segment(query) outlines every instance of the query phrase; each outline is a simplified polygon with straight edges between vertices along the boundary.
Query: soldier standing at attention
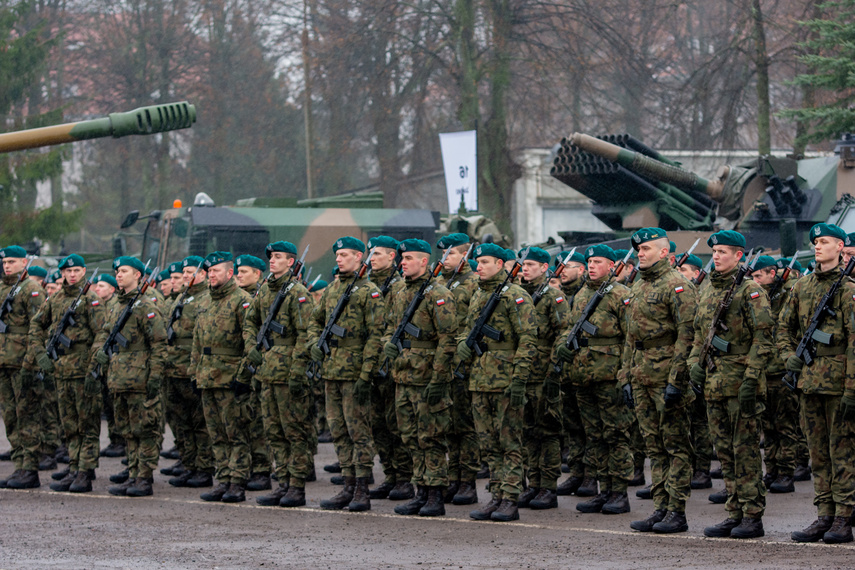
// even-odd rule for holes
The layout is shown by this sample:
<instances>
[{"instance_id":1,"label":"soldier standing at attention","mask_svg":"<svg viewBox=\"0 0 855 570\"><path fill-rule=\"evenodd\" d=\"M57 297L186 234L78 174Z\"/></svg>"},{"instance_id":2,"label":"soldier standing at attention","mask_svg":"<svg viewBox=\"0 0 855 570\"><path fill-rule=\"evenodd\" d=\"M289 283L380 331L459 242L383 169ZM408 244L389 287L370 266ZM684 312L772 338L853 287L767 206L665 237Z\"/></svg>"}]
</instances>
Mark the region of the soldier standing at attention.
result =
<instances>
[{"instance_id":1,"label":"soldier standing at attention","mask_svg":"<svg viewBox=\"0 0 855 570\"><path fill-rule=\"evenodd\" d=\"M490 487L493 499L480 509L470 512L470 517L476 520L510 521L519 519L517 500L522 491L523 469L522 441L524 425L523 416L527 381L531 374L531 365L536 352L537 325L531 298L520 286L509 282L502 286L508 274L503 270L505 250L494 244L481 244L474 249L475 257L478 263L479 287L471 299L467 320L467 331L471 330L491 295L501 286L499 303L487 324L499 331L501 340L485 340L482 355L474 359L470 372L469 388L472 392L473 416L481 444L482 457L486 459L490 469ZM462 339L457 345L457 355L463 363L469 362L475 354Z\"/></svg>"},{"instance_id":2,"label":"soldier standing at attention","mask_svg":"<svg viewBox=\"0 0 855 570\"><path fill-rule=\"evenodd\" d=\"M45 280L47 276L47 270L43 267L36 265L32 265L28 271L28 278L36 283L43 288Z\"/></svg>"},{"instance_id":3,"label":"soldier standing at attention","mask_svg":"<svg viewBox=\"0 0 855 570\"><path fill-rule=\"evenodd\" d=\"M703 386L711 433L721 466L727 492L726 510L729 517L719 524L705 528L704 535L710 537L755 538L764 536L762 518L765 508L765 488L762 482L762 469L759 443L760 421L766 393L764 370L772 353L774 324L768 300L761 287L748 278L737 285L735 281L744 255L745 238L736 231L725 230L713 234L707 241L713 252L714 271L710 274L709 285L701 294L694 323L694 343L689 359L691 381L698 387ZM721 327L713 323L714 316L720 309L722 301L731 289L734 293L729 304L720 314ZM716 328L708 358L702 353L712 326Z\"/></svg>"},{"instance_id":4,"label":"soldier standing at attention","mask_svg":"<svg viewBox=\"0 0 855 570\"><path fill-rule=\"evenodd\" d=\"M268 245L266 249L271 275L252 302L248 310L244 327L244 337L247 348L247 362L256 368L255 378L260 384L260 403L266 438L269 443L275 463L278 486L269 494L256 498L257 503L264 506L296 507L305 505L305 484L312 470L314 461L312 444L315 432L312 422L311 408L314 404L311 382L306 376L307 356L306 346L307 329L311 321L313 302L307 290L291 272L297 253L295 245L285 241L278 241ZM282 334L270 330L267 340L269 348L257 348L258 334L284 284L284 300L272 320L282 326Z\"/></svg>"},{"instance_id":5,"label":"soldier standing at attention","mask_svg":"<svg viewBox=\"0 0 855 570\"><path fill-rule=\"evenodd\" d=\"M632 235L632 244L638 253L640 273L631 289L627 307L626 347L618 378L624 390L630 389L628 397L634 400L640 429L651 461L652 489L655 512L647 519L631 522L631 528L638 531L664 533L685 532L688 528L684 507L690 494L690 480L692 475L689 409L695 395L690 389L686 361L694 338L693 323L697 297L682 275L671 267L669 256L670 245L665 231L659 228L643 228Z\"/></svg>"},{"instance_id":6,"label":"soldier standing at attention","mask_svg":"<svg viewBox=\"0 0 855 570\"><path fill-rule=\"evenodd\" d=\"M457 319L451 292L441 284L433 282L426 286L423 299L408 322L418 328L418 337L405 333L399 340L401 346L390 341L416 296L431 275L428 266L431 250L427 242L417 239L406 239L399 244L404 280L393 297L388 315L384 349L395 384L395 407L400 433L412 459L413 478L418 490L412 501L395 507L395 512L402 515L441 516L445 514L444 493L448 483L446 434L451 426L451 392L452 372L451 368L456 346Z\"/></svg>"},{"instance_id":7,"label":"soldier standing at attention","mask_svg":"<svg viewBox=\"0 0 855 570\"><path fill-rule=\"evenodd\" d=\"M245 486L250 474L251 454L249 432L251 380L242 360L244 352L243 331L245 313L251 302L251 297L238 287L233 275L234 267L231 253L219 251L207 255L203 266L207 271L210 299L198 310L194 331L189 372L202 392L202 407L211 442L218 485L210 491L202 494L200 498L205 501L242 502L245 500Z\"/></svg>"},{"instance_id":8,"label":"soldier standing at attention","mask_svg":"<svg viewBox=\"0 0 855 570\"><path fill-rule=\"evenodd\" d=\"M4 328L0 334L0 400L7 437L12 445L12 456L16 469L10 478L0 483L0 487L16 489L40 487L38 471L42 443L41 438L40 409L44 388L35 376L35 365L32 352L28 355L28 335L31 322L44 303L44 293L38 284L22 275L27 266L26 252L21 246L10 246L0 250L3 267L2 283L0 287L0 302L4 303L0 320Z\"/></svg>"},{"instance_id":9,"label":"soldier standing at attention","mask_svg":"<svg viewBox=\"0 0 855 570\"><path fill-rule=\"evenodd\" d=\"M159 272L155 280L157 288L163 297L165 302L171 301L174 297L169 269L168 268Z\"/></svg>"},{"instance_id":10,"label":"soldier standing at attention","mask_svg":"<svg viewBox=\"0 0 855 570\"><path fill-rule=\"evenodd\" d=\"M57 350L58 359L54 362L45 349L49 338L54 334L64 314L81 292L86 274L85 262L81 256L72 254L60 261L59 266L62 276L62 287L43 306L30 325L30 340L38 365L46 375L53 375L56 382L61 422L67 443L70 461L68 475L50 486L53 491L91 492L91 482L95 476L94 470L98 467L101 406L101 392L96 380L89 375L93 342L105 319L100 299L91 290L84 294L74 314L75 326L66 328L63 332L71 341L70 349L60 345Z\"/></svg>"},{"instance_id":11,"label":"soldier standing at attention","mask_svg":"<svg viewBox=\"0 0 855 570\"><path fill-rule=\"evenodd\" d=\"M781 358L785 361L787 370L797 375L797 387L800 391L801 420L807 440L814 477L815 503L818 517L808 528L791 533L792 540L799 542L845 543L853 540L850 520L855 502L855 470L852 459L855 454L855 373L855 322L855 301L852 284L845 280L829 303L832 312L827 312L812 338L816 357L809 367L795 353L821 299L840 276L844 267L840 260L843 248L852 245L843 230L835 225L822 223L814 226L809 233L815 250L816 270L795 283L781 313L777 341Z\"/></svg>"},{"instance_id":12,"label":"soldier standing at attention","mask_svg":"<svg viewBox=\"0 0 855 570\"><path fill-rule=\"evenodd\" d=\"M111 395L107 385L106 375L102 375L101 379L102 385L102 408L107 420L108 434L110 444L99 452L101 457L123 457L126 453L126 446L124 440L116 427L114 409ZM106 316L118 302L116 291L118 286L114 277L108 274L99 274L94 278L92 288L101 301Z\"/></svg>"},{"instance_id":13,"label":"soldier standing at attention","mask_svg":"<svg viewBox=\"0 0 855 570\"><path fill-rule=\"evenodd\" d=\"M371 510L368 483L373 467L374 450L370 420L372 379L379 365L378 360L381 353L381 339L384 329L384 302L380 290L365 277L356 281L365 253L365 243L353 237L341 237L332 245L339 271L338 279L328 286L314 309L308 333L309 341L308 346L313 361L323 362L321 373L325 381L326 413L345 483L342 491L330 499L321 501L320 508L328 510L348 508L352 511ZM351 296L335 324L345 329L342 337L334 335L329 342L331 352L328 359L317 343L330 316L352 282Z\"/></svg>"}]
</instances>

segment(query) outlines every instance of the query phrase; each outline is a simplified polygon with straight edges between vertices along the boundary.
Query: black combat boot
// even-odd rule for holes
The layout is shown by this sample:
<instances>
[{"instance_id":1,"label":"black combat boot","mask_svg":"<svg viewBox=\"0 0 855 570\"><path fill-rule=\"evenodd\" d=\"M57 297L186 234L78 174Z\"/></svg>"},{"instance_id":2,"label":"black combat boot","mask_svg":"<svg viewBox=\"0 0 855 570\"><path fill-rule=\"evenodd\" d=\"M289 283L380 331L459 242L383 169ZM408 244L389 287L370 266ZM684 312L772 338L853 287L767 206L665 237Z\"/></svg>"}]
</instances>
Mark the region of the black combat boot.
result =
<instances>
[{"instance_id":1,"label":"black combat boot","mask_svg":"<svg viewBox=\"0 0 855 570\"><path fill-rule=\"evenodd\" d=\"M662 521L666 516L667 512L664 508L660 510L656 510L651 516L643 520L635 521L631 521L630 527L634 530L642 532L651 532L654 525Z\"/></svg>"},{"instance_id":2,"label":"black combat boot","mask_svg":"<svg viewBox=\"0 0 855 570\"><path fill-rule=\"evenodd\" d=\"M55 457L58 463L69 464L70 462L70 458L67 446L63 444L56 450Z\"/></svg>"},{"instance_id":3,"label":"black combat boot","mask_svg":"<svg viewBox=\"0 0 855 570\"><path fill-rule=\"evenodd\" d=\"M583 481L583 477L571 476L559 484L557 488L556 494L560 496L566 496L575 493L581 485Z\"/></svg>"},{"instance_id":4,"label":"black combat boot","mask_svg":"<svg viewBox=\"0 0 855 570\"><path fill-rule=\"evenodd\" d=\"M58 492L68 492L72 484L75 480L79 472L68 472L65 477L60 480L50 484L49 487L52 490Z\"/></svg>"},{"instance_id":5,"label":"black combat boot","mask_svg":"<svg viewBox=\"0 0 855 570\"><path fill-rule=\"evenodd\" d=\"M191 488L198 488L209 487L213 486L213 478L211 473L196 471L193 475L187 482L187 486Z\"/></svg>"},{"instance_id":6,"label":"black combat boot","mask_svg":"<svg viewBox=\"0 0 855 570\"><path fill-rule=\"evenodd\" d=\"M367 511L371 509L369 493L369 477L357 477L352 501L347 505L350 512L358 512Z\"/></svg>"},{"instance_id":7,"label":"black combat boot","mask_svg":"<svg viewBox=\"0 0 855 570\"><path fill-rule=\"evenodd\" d=\"M462 481L459 490L452 499L452 503L456 505L467 505L476 504L478 501L477 489L475 480L470 480L468 481Z\"/></svg>"},{"instance_id":8,"label":"black combat boot","mask_svg":"<svg viewBox=\"0 0 855 570\"><path fill-rule=\"evenodd\" d=\"M853 541L853 535L849 520L849 516L838 516L834 518L832 526L823 536L823 542L830 544L848 543Z\"/></svg>"},{"instance_id":9,"label":"black combat boot","mask_svg":"<svg viewBox=\"0 0 855 570\"><path fill-rule=\"evenodd\" d=\"M755 518L744 516L740 524L731 531L730 536L731 538L740 539L759 538L764 536L765 534L761 518Z\"/></svg>"},{"instance_id":10,"label":"black combat boot","mask_svg":"<svg viewBox=\"0 0 855 570\"><path fill-rule=\"evenodd\" d=\"M19 475L17 477L13 477L7 480L7 488L12 489L27 489L40 487L40 481L38 473L38 470L21 470Z\"/></svg>"},{"instance_id":11,"label":"black combat boot","mask_svg":"<svg viewBox=\"0 0 855 570\"><path fill-rule=\"evenodd\" d=\"M41 458L38 467L38 471L45 471L52 470L56 469L58 464L54 456L45 454Z\"/></svg>"},{"instance_id":12,"label":"black combat boot","mask_svg":"<svg viewBox=\"0 0 855 570\"><path fill-rule=\"evenodd\" d=\"M595 497L598 493L598 483L596 479L592 477L585 477L582 482L582 483L576 491L575 494L579 497Z\"/></svg>"},{"instance_id":13,"label":"black combat boot","mask_svg":"<svg viewBox=\"0 0 855 570\"><path fill-rule=\"evenodd\" d=\"M424 517L433 517L445 515L444 498L443 487L428 487L427 503L418 511L418 515Z\"/></svg>"},{"instance_id":14,"label":"black combat boot","mask_svg":"<svg viewBox=\"0 0 855 570\"><path fill-rule=\"evenodd\" d=\"M477 471L475 479L490 479L490 471L489 467L486 463L482 463L481 468Z\"/></svg>"},{"instance_id":15,"label":"black combat boot","mask_svg":"<svg viewBox=\"0 0 855 570\"><path fill-rule=\"evenodd\" d=\"M407 503L399 505L394 508L395 513L401 515L417 515L423 506L424 507L428 499L428 488L424 486L418 486L417 490L413 498Z\"/></svg>"},{"instance_id":16,"label":"black combat boot","mask_svg":"<svg viewBox=\"0 0 855 570\"><path fill-rule=\"evenodd\" d=\"M374 488L369 491L369 495L370 499L375 500L386 499L389 495L390 491L395 487L396 483L389 478L386 478L380 485Z\"/></svg>"},{"instance_id":17,"label":"black combat boot","mask_svg":"<svg viewBox=\"0 0 855 570\"><path fill-rule=\"evenodd\" d=\"M326 465L323 467L324 471L331 473L341 473L342 469L341 468L340 462L336 461L338 462L336 462L332 464Z\"/></svg>"},{"instance_id":18,"label":"black combat boot","mask_svg":"<svg viewBox=\"0 0 855 570\"><path fill-rule=\"evenodd\" d=\"M767 471L767 472L763 477L763 483L768 490L772 484L778 477L778 470Z\"/></svg>"},{"instance_id":19,"label":"black combat boot","mask_svg":"<svg viewBox=\"0 0 855 570\"><path fill-rule=\"evenodd\" d=\"M350 476L345 478L344 488L337 494L330 499L322 500L320 503L320 508L326 510L340 510L345 508L352 501L355 489L356 480L355 477Z\"/></svg>"},{"instance_id":20,"label":"black combat boot","mask_svg":"<svg viewBox=\"0 0 855 570\"><path fill-rule=\"evenodd\" d=\"M673 511L669 511L665 518L660 522L653 525L653 532L661 534L668 534L672 533L685 532L688 530L688 526L685 513Z\"/></svg>"},{"instance_id":21,"label":"black combat boot","mask_svg":"<svg viewBox=\"0 0 855 570\"><path fill-rule=\"evenodd\" d=\"M109 478L110 482L120 484L126 482L129 478L129 471L130 470L126 469L118 473L110 475Z\"/></svg>"},{"instance_id":22,"label":"black combat boot","mask_svg":"<svg viewBox=\"0 0 855 570\"><path fill-rule=\"evenodd\" d=\"M517 502L518 508L529 508L530 501L536 497L539 491L539 488L529 487L519 495Z\"/></svg>"},{"instance_id":23,"label":"black combat boot","mask_svg":"<svg viewBox=\"0 0 855 570\"><path fill-rule=\"evenodd\" d=\"M285 507L296 507L305 506L306 502L305 497L305 491L304 487L290 486L285 494L280 501L278 506Z\"/></svg>"},{"instance_id":24,"label":"black combat boot","mask_svg":"<svg viewBox=\"0 0 855 570\"><path fill-rule=\"evenodd\" d=\"M690 483L691 489L706 489L712 487L712 481L710 475L709 470L698 469L694 473Z\"/></svg>"},{"instance_id":25,"label":"black combat boot","mask_svg":"<svg viewBox=\"0 0 855 570\"><path fill-rule=\"evenodd\" d=\"M388 494L388 499L396 501L412 499L415 495L415 491L411 482L409 481L398 481Z\"/></svg>"},{"instance_id":26,"label":"black combat boot","mask_svg":"<svg viewBox=\"0 0 855 570\"><path fill-rule=\"evenodd\" d=\"M490 502L480 509L474 510L469 513L470 518L477 520L491 520L491 516L499 507L502 501L495 493L491 498Z\"/></svg>"},{"instance_id":27,"label":"black combat boot","mask_svg":"<svg viewBox=\"0 0 855 570\"><path fill-rule=\"evenodd\" d=\"M490 516L491 520L499 522L507 522L519 520L518 506L516 501L512 501L508 499L503 499L498 507Z\"/></svg>"},{"instance_id":28,"label":"black combat boot","mask_svg":"<svg viewBox=\"0 0 855 570\"><path fill-rule=\"evenodd\" d=\"M17 469L16 469L8 478L0 480L0 488L7 488L8 486L8 482L13 479L19 476L22 471L23 470Z\"/></svg>"},{"instance_id":29,"label":"black combat boot","mask_svg":"<svg viewBox=\"0 0 855 570\"><path fill-rule=\"evenodd\" d=\"M176 460L179 459L179 453L176 446L174 446L168 450L164 450L160 452L160 456L166 459Z\"/></svg>"},{"instance_id":30,"label":"black combat boot","mask_svg":"<svg viewBox=\"0 0 855 570\"><path fill-rule=\"evenodd\" d=\"M811 468L806 464L802 465L797 465L794 471L793 478L797 482L810 481L811 477Z\"/></svg>"},{"instance_id":31,"label":"black combat boot","mask_svg":"<svg viewBox=\"0 0 855 570\"><path fill-rule=\"evenodd\" d=\"M587 501L577 503L576 508L579 511L583 513L596 513L601 512L602 508L607 502L611 492L609 490L605 490Z\"/></svg>"},{"instance_id":32,"label":"black combat boot","mask_svg":"<svg viewBox=\"0 0 855 570\"><path fill-rule=\"evenodd\" d=\"M221 501L226 492L229 490L229 483L220 482L216 487L209 491L201 494L200 497L203 501L210 502L216 502Z\"/></svg>"},{"instance_id":33,"label":"black combat boot","mask_svg":"<svg viewBox=\"0 0 855 570\"><path fill-rule=\"evenodd\" d=\"M246 485L246 490L253 491L269 490L272 489L271 479L269 473L252 473Z\"/></svg>"},{"instance_id":34,"label":"black combat boot","mask_svg":"<svg viewBox=\"0 0 855 570\"><path fill-rule=\"evenodd\" d=\"M126 492L126 496L131 497L138 497L151 496L153 493L153 477L137 477L135 480L133 485L127 488Z\"/></svg>"},{"instance_id":35,"label":"black combat boot","mask_svg":"<svg viewBox=\"0 0 855 570\"><path fill-rule=\"evenodd\" d=\"M628 500L627 491L622 492L612 491L608 498L608 500L602 508L601 512L604 514L622 514L630 512L630 505Z\"/></svg>"},{"instance_id":36,"label":"black combat boot","mask_svg":"<svg viewBox=\"0 0 855 570\"><path fill-rule=\"evenodd\" d=\"M543 488L541 488L537 496L529 502L529 508L533 510L542 510L556 508L558 507L557 495L555 491Z\"/></svg>"},{"instance_id":37,"label":"black combat boot","mask_svg":"<svg viewBox=\"0 0 855 570\"><path fill-rule=\"evenodd\" d=\"M187 487L188 482L195 474L195 472L189 471L183 471L179 476L171 477L168 481L169 484L175 487Z\"/></svg>"},{"instance_id":38,"label":"black combat boot","mask_svg":"<svg viewBox=\"0 0 855 570\"><path fill-rule=\"evenodd\" d=\"M4 452L0 452L0 461L11 461L12 457L12 450L9 450Z\"/></svg>"},{"instance_id":39,"label":"black combat boot","mask_svg":"<svg viewBox=\"0 0 855 570\"><path fill-rule=\"evenodd\" d=\"M823 538L824 534L831 529L835 518L831 516L819 516L816 520L803 530L799 531L795 531L791 533L791 540L798 542L816 542Z\"/></svg>"},{"instance_id":40,"label":"black combat boot","mask_svg":"<svg viewBox=\"0 0 855 570\"><path fill-rule=\"evenodd\" d=\"M127 490L134 485L135 479L129 478L119 485L115 485L108 487L108 491L111 495L120 496L126 496Z\"/></svg>"},{"instance_id":41,"label":"black combat boot","mask_svg":"<svg viewBox=\"0 0 855 570\"><path fill-rule=\"evenodd\" d=\"M715 469L710 471L710 475L711 479L723 479L723 476L722 471L719 467L719 469Z\"/></svg>"},{"instance_id":42,"label":"black combat boot","mask_svg":"<svg viewBox=\"0 0 855 570\"><path fill-rule=\"evenodd\" d=\"M110 443L107 447L100 451L100 456L104 457L113 458L122 457L126 455L126 446L122 443Z\"/></svg>"},{"instance_id":43,"label":"black combat boot","mask_svg":"<svg viewBox=\"0 0 855 570\"><path fill-rule=\"evenodd\" d=\"M459 480L451 481L444 494L444 503L452 503L454 497L460 489L461 482Z\"/></svg>"},{"instance_id":44,"label":"black combat boot","mask_svg":"<svg viewBox=\"0 0 855 570\"><path fill-rule=\"evenodd\" d=\"M177 476L185 471L182 461L179 460L171 465L160 470L161 474L168 476Z\"/></svg>"},{"instance_id":45,"label":"black combat boot","mask_svg":"<svg viewBox=\"0 0 855 570\"><path fill-rule=\"evenodd\" d=\"M727 494L726 488L717 492L711 493L708 497L709 501L715 504L722 504L726 503L728 495Z\"/></svg>"},{"instance_id":46,"label":"black combat boot","mask_svg":"<svg viewBox=\"0 0 855 570\"><path fill-rule=\"evenodd\" d=\"M330 483L334 485L344 485L345 483L345 476L343 475L333 475L330 479Z\"/></svg>"},{"instance_id":47,"label":"black combat boot","mask_svg":"<svg viewBox=\"0 0 855 570\"><path fill-rule=\"evenodd\" d=\"M222 503L237 503L245 501L245 493L246 483L239 483L231 482L228 489L221 499Z\"/></svg>"},{"instance_id":48,"label":"black combat boot","mask_svg":"<svg viewBox=\"0 0 855 570\"><path fill-rule=\"evenodd\" d=\"M56 472L51 474L51 478L56 481L62 480L65 477L69 474L70 470L70 468L66 468L66 469L59 471Z\"/></svg>"},{"instance_id":49,"label":"black combat boot","mask_svg":"<svg viewBox=\"0 0 855 570\"><path fill-rule=\"evenodd\" d=\"M273 489L271 493L257 497L256 500L257 504L264 506L278 506L283 497L285 496L289 488L289 484L280 482L277 487Z\"/></svg>"},{"instance_id":50,"label":"black combat boot","mask_svg":"<svg viewBox=\"0 0 855 570\"><path fill-rule=\"evenodd\" d=\"M67 491L74 493L92 492L92 481L94 480L95 476L94 470L83 470L81 469Z\"/></svg>"},{"instance_id":51,"label":"black combat boot","mask_svg":"<svg viewBox=\"0 0 855 570\"><path fill-rule=\"evenodd\" d=\"M636 467L632 478L627 485L631 487L644 486L645 484L645 478L643 466L641 467Z\"/></svg>"},{"instance_id":52,"label":"black combat boot","mask_svg":"<svg viewBox=\"0 0 855 570\"><path fill-rule=\"evenodd\" d=\"M636 497L643 500L652 500L652 485L648 485L643 488L636 491Z\"/></svg>"},{"instance_id":53,"label":"black combat boot","mask_svg":"<svg viewBox=\"0 0 855 570\"><path fill-rule=\"evenodd\" d=\"M315 468L314 464L313 464L305 480L307 482L313 482L317 481L317 477Z\"/></svg>"},{"instance_id":54,"label":"black combat boot","mask_svg":"<svg viewBox=\"0 0 855 570\"><path fill-rule=\"evenodd\" d=\"M331 443L333 440L332 436L329 430L324 430L318 434L317 439L318 443Z\"/></svg>"},{"instance_id":55,"label":"black combat boot","mask_svg":"<svg viewBox=\"0 0 855 570\"><path fill-rule=\"evenodd\" d=\"M791 493L795 491L793 475L780 475L775 480L768 488L771 493Z\"/></svg>"},{"instance_id":56,"label":"black combat boot","mask_svg":"<svg viewBox=\"0 0 855 570\"><path fill-rule=\"evenodd\" d=\"M741 519L728 518L721 522L712 526L706 527L704 530L704 536L715 538L723 538L730 537L732 530L741 524Z\"/></svg>"}]
</instances>

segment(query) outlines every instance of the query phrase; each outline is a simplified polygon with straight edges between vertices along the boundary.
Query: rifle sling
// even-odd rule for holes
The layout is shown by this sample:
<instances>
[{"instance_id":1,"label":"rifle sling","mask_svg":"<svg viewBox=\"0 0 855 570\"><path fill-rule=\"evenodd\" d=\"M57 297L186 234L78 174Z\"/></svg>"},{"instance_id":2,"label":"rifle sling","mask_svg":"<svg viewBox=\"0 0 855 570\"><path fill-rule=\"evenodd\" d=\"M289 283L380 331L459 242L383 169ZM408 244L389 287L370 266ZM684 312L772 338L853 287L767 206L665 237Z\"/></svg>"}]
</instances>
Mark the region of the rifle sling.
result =
<instances>
[{"instance_id":1,"label":"rifle sling","mask_svg":"<svg viewBox=\"0 0 855 570\"><path fill-rule=\"evenodd\" d=\"M18 326L8 325L4 334L28 334L30 328L26 326Z\"/></svg>"},{"instance_id":2,"label":"rifle sling","mask_svg":"<svg viewBox=\"0 0 855 570\"><path fill-rule=\"evenodd\" d=\"M202 347L202 353L207 356L232 356L239 357L243 355L242 349L229 347Z\"/></svg>"},{"instance_id":3,"label":"rifle sling","mask_svg":"<svg viewBox=\"0 0 855 570\"><path fill-rule=\"evenodd\" d=\"M579 345L583 347L590 346L609 346L620 345L624 343L624 337L591 337L589 338L579 338Z\"/></svg>"},{"instance_id":4,"label":"rifle sling","mask_svg":"<svg viewBox=\"0 0 855 570\"><path fill-rule=\"evenodd\" d=\"M402 340L401 345L405 348L433 349L437 349L437 341L406 340Z\"/></svg>"},{"instance_id":5,"label":"rifle sling","mask_svg":"<svg viewBox=\"0 0 855 570\"><path fill-rule=\"evenodd\" d=\"M662 337L640 341L635 341L634 344L636 350L647 350L653 348L657 348L672 345L676 342L676 334L671 334Z\"/></svg>"}]
</instances>

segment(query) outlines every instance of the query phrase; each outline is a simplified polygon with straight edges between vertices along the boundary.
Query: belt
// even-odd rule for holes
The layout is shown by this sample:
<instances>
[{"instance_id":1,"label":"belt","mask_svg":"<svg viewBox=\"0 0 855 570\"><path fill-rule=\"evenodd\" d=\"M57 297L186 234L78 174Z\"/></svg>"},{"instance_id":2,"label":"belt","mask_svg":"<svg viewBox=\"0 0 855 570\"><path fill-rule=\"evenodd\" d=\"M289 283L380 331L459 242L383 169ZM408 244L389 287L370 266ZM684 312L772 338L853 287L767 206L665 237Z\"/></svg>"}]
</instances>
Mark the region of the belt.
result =
<instances>
[{"instance_id":1,"label":"belt","mask_svg":"<svg viewBox=\"0 0 855 570\"><path fill-rule=\"evenodd\" d=\"M644 350L672 345L676 340L676 335L667 335L663 337L641 341L635 341L634 345L637 350Z\"/></svg>"},{"instance_id":2,"label":"belt","mask_svg":"<svg viewBox=\"0 0 855 570\"><path fill-rule=\"evenodd\" d=\"M240 357L243 353L242 349L225 347L203 347L201 352L205 355L212 356L235 356Z\"/></svg>"},{"instance_id":3,"label":"belt","mask_svg":"<svg viewBox=\"0 0 855 570\"><path fill-rule=\"evenodd\" d=\"M82 352L88 352L90 348L86 343L81 343L72 341L72 345L69 349L61 345L57 346L57 353L62 356L63 355Z\"/></svg>"},{"instance_id":4,"label":"belt","mask_svg":"<svg viewBox=\"0 0 855 570\"><path fill-rule=\"evenodd\" d=\"M8 325L6 329L5 334L28 334L30 328L26 326L16 326Z\"/></svg>"},{"instance_id":5,"label":"belt","mask_svg":"<svg viewBox=\"0 0 855 570\"><path fill-rule=\"evenodd\" d=\"M517 345L511 341L501 342L487 341L486 343L489 351L514 351L517 349Z\"/></svg>"},{"instance_id":6,"label":"belt","mask_svg":"<svg viewBox=\"0 0 855 570\"><path fill-rule=\"evenodd\" d=\"M590 346L609 346L620 345L624 343L623 337L592 337L588 338L583 338L579 339L579 345L583 347Z\"/></svg>"},{"instance_id":7,"label":"belt","mask_svg":"<svg viewBox=\"0 0 855 570\"><path fill-rule=\"evenodd\" d=\"M437 345L436 341L405 340L404 340L402 340L401 343L404 348L436 349Z\"/></svg>"},{"instance_id":8,"label":"belt","mask_svg":"<svg viewBox=\"0 0 855 570\"><path fill-rule=\"evenodd\" d=\"M842 345L838 346L818 345L816 348L816 356L834 356L838 355L845 354L846 347Z\"/></svg>"},{"instance_id":9,"label":"belt","mask_svg":"<svg viewBox=\"0 0 855 570\"><path fill-rule=\"evenodd\" d=\"M331 347L348 348L360 347L364 345L364 340L359 338L348 338L346 339L332 339L328 342Z\"/></svg>"},{"instance_id":10,"label":"belt","mask_svg":"<svg viewBox=\"0 0 855 570\"><path fill-rule=\"evenodd\" d=\"M192 338L182 338L180 339L175 339L173 342L172 346L180 346L184 347L184 346L188 347L192 346L193 340Z\"/></svg>"},{"instance_id":11,"label":"belt","mask_svg":"<svg viewBox=\"0 0 855 570\"><path fill-rule=\"evenodd\" d=\"M296 337L280 337L272 336L268 339L271 346L294 346L296 343Z\"/></svg>"}]
</instances>

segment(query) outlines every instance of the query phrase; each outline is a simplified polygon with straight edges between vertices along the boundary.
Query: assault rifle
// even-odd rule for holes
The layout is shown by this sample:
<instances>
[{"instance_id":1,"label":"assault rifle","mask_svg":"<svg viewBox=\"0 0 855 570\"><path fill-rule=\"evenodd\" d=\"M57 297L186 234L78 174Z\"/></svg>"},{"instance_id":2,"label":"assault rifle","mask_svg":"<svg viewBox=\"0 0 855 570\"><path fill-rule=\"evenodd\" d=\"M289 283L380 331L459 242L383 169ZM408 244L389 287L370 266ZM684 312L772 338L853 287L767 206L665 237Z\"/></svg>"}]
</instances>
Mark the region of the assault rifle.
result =
<instances>
[{"instance_id":1,"label":"assault rifle","mask_svg":"<svg viewBox=\"0 0 855 570\"><path fill-rule=\"evenodd\" d=\"M797 250L793 255L789 264L781 275L776 275L775 279L770 288L769 295L770 300L777 298L788 278L796 262L799 253Z\"/></svg>"},{"instance_id":2,"label":"assault rifle","mask_svg":"<svg viewBox=\"0 0 855 570\"><path fill-rule=\"evenodd\" d=\"M10 290L0 307L0 334L5 334L8 329L8 325L3 321L12 309L12 303L19 290L19 288L24 279L26 279L28 275L28 270L35 258L30 258L30 259L25 267L22 271L13 287Z\"/></svg>"},{"instance_id":3,"label":"assault rifle","mask_svg":"<svg viewBox=\"0 0 855 570\"><path fill-rule=\"evenodd\" d=\"M46 350L49 357L54 361L58 360L60 353L60 345L66 349L70 349L72 345L72 341L65 333L66 329L75 325L76 321L74 317L83 297L87 294L91 287L98 272L97 267L90 279L86 281L75 299L63 314L48 342L46 346Z\"/></svg>"},{"instance_id":4,"label":"assault rifle","mask_svg":"<svg viewBox=\"0 0 855 570\"><path fill-rule=\"evenodd\" d=\"M555 272L547 272L543 283L537 288L532 296L533 303L536 307L546 292L549 286L549 281L553 278L558 278L562 274L565 267L564 260L556 266ZM565 260L572 256L576 249L575 247L570 251L569 255L564 258Z\"/></svg>"},{"instance_id":5,"label":"assault rifle","mask_svg":"<svg viewBox=\"0 0 855 570\"><path fill-rule=\"evenodd\" d=\"M395 267L390 274L385 280L380 289L383 296L385 298L389 292L393 281L396 276L400 274L400 271L402 266L402 262L399 262Z\"/></svg>"},{"instance_id":6,"label":"assault rifle","mask_svg":"<svg viewBox=\"0 0 855 570\"><path fill-rule=\"evenodd\" d=\"M713 264L713 260L711 257L710 259L703 269L699 272L698 276L693 279L692 282L696 287L699 287L709 273L712 268Z\"/></svg>"},{"instance_id":7,"label":"assault rifle","mask_svg":"<svg viewBox=\"0 0 855 570\"><path fill-rule=\"evenodd\" d=\"M468 263L469 257L474 247L474 243L470 243L469 247L464 255L461 259L454 271L446 283L451 283L462 270L464 266L464 264Z\"/></svg>"},{"instance_id":8,"label":"assault rifle","mask_svg":"<svg viewBox=\"0 0 855 570\"><path fill-rule=\"evenodd\" d=\"M171 347L174 343L176 335L174 328L175 323L181 318L189 290L193 285L196 278L205 260L199 261L199 263L194 273L187 286L182 293L172 312L166 329L167 339L167 344Z\"/></svg>"}]
</instances>

